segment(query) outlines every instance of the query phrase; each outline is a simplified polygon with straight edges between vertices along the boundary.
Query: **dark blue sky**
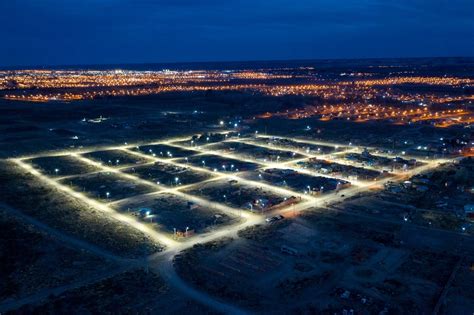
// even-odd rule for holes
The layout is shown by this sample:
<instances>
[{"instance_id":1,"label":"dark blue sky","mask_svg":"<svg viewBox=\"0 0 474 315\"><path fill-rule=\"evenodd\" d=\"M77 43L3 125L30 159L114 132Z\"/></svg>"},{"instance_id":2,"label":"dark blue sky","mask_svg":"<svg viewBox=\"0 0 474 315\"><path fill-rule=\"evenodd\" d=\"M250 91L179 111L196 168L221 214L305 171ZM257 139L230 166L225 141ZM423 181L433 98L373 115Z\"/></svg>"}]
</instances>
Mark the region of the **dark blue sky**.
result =
<instances>
[{"instance_id":1,"label":"dark blue sky","mask_svg":"<svg viewBox=\"0 0 474 315\"><path fill-rule=\"evenodd\" d=\"M200 61L295 59L393 57L440 56L474 56L474 0L263 0L42 0L0 0L0 66L31 65L94 64Z\"/></svg>"}]
</instances>

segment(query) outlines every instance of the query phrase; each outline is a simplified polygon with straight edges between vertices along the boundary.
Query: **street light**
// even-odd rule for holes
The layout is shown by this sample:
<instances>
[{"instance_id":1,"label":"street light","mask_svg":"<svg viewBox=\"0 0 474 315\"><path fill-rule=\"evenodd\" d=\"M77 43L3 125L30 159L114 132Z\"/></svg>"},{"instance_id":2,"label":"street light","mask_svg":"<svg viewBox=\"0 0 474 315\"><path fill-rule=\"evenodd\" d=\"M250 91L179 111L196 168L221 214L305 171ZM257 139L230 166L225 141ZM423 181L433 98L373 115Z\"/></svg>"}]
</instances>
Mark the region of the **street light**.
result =
<instances>
[{"instance_id":1,"label":"street light","mask_svg":"<svg viewBox=\"0 0 474 315\"><path fill-rule=\"evenodd\" d=\"M110 193L111 192L106 192L106 196L108 200L109 199Z\"/></svg>"},{"instance_id":2,"label":"street light","mask_svg":"<svg viewBox=\"0 0 474 315\"><path fill-rule=\"evenodd\" d=\"M185 233L185 237L188 237L188 233L189 227L186 227Z\"/></svg>"},{"instance_id":3,"label":"street light","mask_svg":"<svg viewBox=\"0 0 474 315\"><path fill-rule=\"evenodd\" d=\"M53 171L55 171L56 175L58 175L59 169L57 168Z\"/></svg>"}]
</instances>

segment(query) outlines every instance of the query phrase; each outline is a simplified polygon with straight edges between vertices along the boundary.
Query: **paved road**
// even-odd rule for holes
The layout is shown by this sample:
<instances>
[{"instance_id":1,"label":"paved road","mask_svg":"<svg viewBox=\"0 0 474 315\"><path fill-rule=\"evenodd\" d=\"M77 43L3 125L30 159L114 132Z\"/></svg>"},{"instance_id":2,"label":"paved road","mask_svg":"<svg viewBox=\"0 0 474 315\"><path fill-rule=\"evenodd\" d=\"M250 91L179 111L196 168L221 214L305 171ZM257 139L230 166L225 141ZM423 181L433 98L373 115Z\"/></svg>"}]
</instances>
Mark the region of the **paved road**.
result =
<instances>
[{"instance_id":1,"label":"paved road","mask_svg":"<svg viewBox=\"0 0 474 315\"><path fill-rule=\"evenodd\" d=\"M181 279L174 270L173 261L174 256L182 250L190 247L199 242L203 243L226 236L235 236L240 229L263 222L263 217L253 215L245 213L246 222L211 233L198 236L182 244L166 237L162 234L150 229L147 226L118 213L106 205L100 203L57 183L57 182L40 173L18 158L15 162L50 185L73 196L123 222L147 234L162 243L168 245L168 251L151 255L146 261L142 260L122 266L117 271L98 275L89 279L65 286L48 290L44 290L39 293L9 305L18 305L32 301L38 301L45 298L50 294L57 294L70 289L93 283L131 268L143 267L145 263L153 270L159 272L164 279L172 286L178 289L187 296L201 303L219 311L232 314L242 314L246 312L236 307L221 301L195 288ZM349 197L368 190L389 180L400 180L435 166L439 161L431 161L426 165L394 177L372 183L366 183L343 190L346 198L336 194L314 198L310 196L301 196L306 202L275 211L281 213L292 211L296 212L315 206L319 207L344 200ZM101 253L102 258L105 254L102 250L84 242L71 238L37 221L32 221L37 226L67 241L71 244L83 248L88 248L92 252ZM247 180L230 175L217 173L201 168L188 165L183 165L170 161L165 162L185 166L204 172L211 172L215 175L221 175L231 179L236 179L249 185L262 186L273 192L295 194L284 189ZM236 158L242 161L242 158L217 152L212 153L225 157ZM220 204L221 210L236 211ZM131 179L143 183L141 179L137 179L132 175L126 175ZM276 163L265 163L265 167L273 167ZM113 147L113 149L120 149L128 151L127 147ZM2 304L0 308L1 313L3 307L7 307ZM208 206L216 204L208 202ZM311 143L305 139L304 142ZM210 151L202 150L208 153Z\"/></svg>"},{"instance_id":2,"label":"paved road","mask_svg":"<svg viewBox=\"0 0 474 315\"><path fill-rule=\"evenodd\" d=\"M198 235L177 247L171 250L149 256L148 263L151 270L160 274L166 281L169 285L180 291L185 295L199 303L226 314L247 314L248 312L230 304L222 301L206 293L195 288L191 284L187 283L175 272L173 261L174 257L182 251L199 243L205 243L225 237L232 237L236 238L239 231L247 227L262 223L264 223L263 217L251 216L245 221L237 225L204 234Z\"/></svg>"},{"instance_id":3,"label":"paved road","mask_svg":"<svg viewBox=\"0 0 474 315\"><path fill-rule=\"evenodd\" d=\"M219 311L230 314L245 314L246 312L220 301L205 293L199 291L181 279L174 270L173 261L174 256L182 250L190 247L198 243L204 243L225 236L235 236L238 230L250 225L257 224L256 219L247 221L228 230L198 236L188 242L178 245L175 250L169 250L165 252L159 252L149 256L147 261L142 259L138 260L122 258L100 248L81 240L74 238L39 221L5 204L0 203L0 208L12 215L33 226L72 247L78 249L82 249L94 254L105 259L119 264L120 266L105 271L101 271L87 278L61 286L52 288L47 288L30 295L14 299L5 300L0 303L0 313L16 309L28 304L36 304L40 303L53 295L59 295L69 290L76 289L99 282L112 277L129 270L146 266L150 266L151 270L159 273L169 284L183 293L195 301Z\"/></svg>"}]
</instances>

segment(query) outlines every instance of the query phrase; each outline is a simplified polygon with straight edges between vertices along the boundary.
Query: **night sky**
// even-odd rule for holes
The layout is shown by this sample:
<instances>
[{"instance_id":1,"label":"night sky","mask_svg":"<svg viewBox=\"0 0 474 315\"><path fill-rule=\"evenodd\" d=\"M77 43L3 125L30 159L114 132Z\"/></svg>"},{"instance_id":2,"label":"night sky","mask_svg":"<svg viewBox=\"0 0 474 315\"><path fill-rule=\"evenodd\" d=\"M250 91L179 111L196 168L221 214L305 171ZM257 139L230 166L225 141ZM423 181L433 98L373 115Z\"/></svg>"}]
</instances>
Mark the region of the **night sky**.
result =
<instances>
[{"instance_id":1,"label":"night sky","mask_svg":"<svg viewBox=\"0 0 474 315\"><path fill-rule=\"evenodd\" d=\"M441 56L474 56L474 0L300 0L59 0L0 0L1 35L0 56L0 66L96 64L203 61L346 58Z\"/></svg>"}]
</instances>

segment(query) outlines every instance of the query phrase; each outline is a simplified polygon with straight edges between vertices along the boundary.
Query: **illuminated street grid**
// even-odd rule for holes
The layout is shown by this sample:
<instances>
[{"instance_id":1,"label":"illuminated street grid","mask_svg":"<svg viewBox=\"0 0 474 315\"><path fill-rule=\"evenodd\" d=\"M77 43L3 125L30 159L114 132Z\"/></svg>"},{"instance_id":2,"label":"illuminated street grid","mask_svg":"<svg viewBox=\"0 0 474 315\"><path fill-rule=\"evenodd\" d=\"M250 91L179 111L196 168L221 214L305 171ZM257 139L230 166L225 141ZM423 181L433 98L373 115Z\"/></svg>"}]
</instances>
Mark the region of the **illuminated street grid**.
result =
<instances>
[{"instance_id":1,"label":"illuminated street grid","mask_svg":"<svg viewBox=\"0 0 474 315\"><path fill-rule=\"evenodd\" d=\"M394 170L388 177L367 181L335 177L299 167L297 162L306 161L313 157L341 164L355 165L341 156L345 153L361 153L365 148L345 144L280 137L302 145L300 149L293 151L288 147L272 144L273 135L254 135L246 137L230 136L221 141L196 146L190 137L140 144L125 144L121 146L87 149L73 152L67 151L11 159L24 169L36 176L44 182L98 210L108 213L111 217L126 223L143 232L159 243L172 248L188 244L211 239L235 232L243 227L266 222L264 218L280 214L292 216L299 211L315 207L321 207L371 189L380 188L388 181L399 181L432 168L448 160L423 160L421 165L412 169ZM153 218L147 219L148 214L144 214L141 220L125 212L118 211L119 205L146 200L158 196L173 196L200 206L204 209L212 209L224 213L235 220L232 225L217 227L208 232L186 238L187 233L178 238L176 232L165 231L152 225ZM309 188L297 191L284 186L270 184L258 179L248 179L247 173L228 163L214 169L204 162L210 157L229 159L255 166L256 173L269 169L292 170L307 176L318 177L325 177L338 180L350 181L350 187L321 194L315 194ZM264 212L253 212L248 209L233 207L219 201L213 201L192 192L207 183L218 183L223 181L231 182L248 187L258 188L286 198L293 196L291 203L286 202L280 207L273 207ZM117 198L108 191L105 196L92 197L78 190L76 186L70 186L71 182L104 173L128 182L124 192L140 187L137 193ZM155 165L181 167L194 172L205 175L203 179L188 184L182 183L178 176L167 183L155 182L138 176L136 172L141 167ZM85 173L62 176L60 168L50 172L42 171L31 162L32 159L50 159L60 157L87 165ZM253 158L238 151L219 150L217 145L239 143L287 153L295 158L280 160L279 156L271 160ZM92 158L110 149L115 154L125 153L130 161L108 161L104 163ZM308 145L332 147L336 150L331 153L319 153L305 149ZM173 150L165 152L153 151L153 147L160 148L176 148L177 156L173 156ZM376 155L393 158L394 156L381 153ZM202 164L190 161L202 159ZM132 163L136 157L137 164ZM110 156L105 152L106 159Z\"/></svg>"}]
</instances>

